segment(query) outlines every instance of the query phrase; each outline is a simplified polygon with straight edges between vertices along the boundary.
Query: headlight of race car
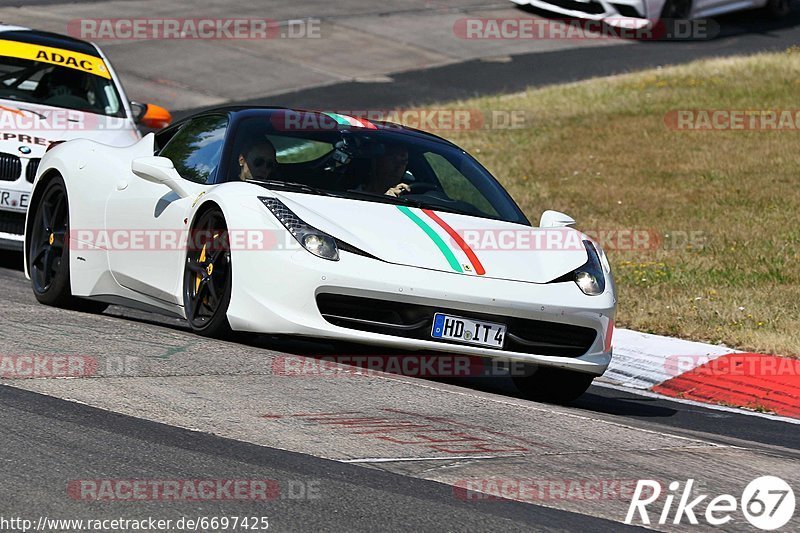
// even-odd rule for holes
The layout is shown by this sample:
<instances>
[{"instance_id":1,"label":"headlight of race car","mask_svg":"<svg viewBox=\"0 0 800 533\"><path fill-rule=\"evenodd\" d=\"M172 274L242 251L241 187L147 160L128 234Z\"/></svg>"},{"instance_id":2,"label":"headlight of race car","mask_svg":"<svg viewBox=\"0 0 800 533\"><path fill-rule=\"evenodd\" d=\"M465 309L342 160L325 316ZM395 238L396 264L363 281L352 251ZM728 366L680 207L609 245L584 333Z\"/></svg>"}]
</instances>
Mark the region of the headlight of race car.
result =
<instances>
[{"instance_id":1,"label":"headlight of race car","mask_svg":"<svg viewBox=\"0 0 800 533\"><path fill-rule=\"evenodd\" d=\"M601 260L601 254L591 241L585 240L583 242L588 255L588 261L582 266L574 271L574 280L583 293L590 296L594 296L602 294L605 290L605 272L611 268L604 268L608 263L603 254L603 258Z\"/></svg>"},{"instance_id":2,"label":"headlight of race car","mask_svg":"<svg viewBox=\"0 0 800 533\"><path fill-rule=\"evenodd\" d=\"M265 197L259 197L259 199L304 248L313 254L321 258L333 261L339 261L339 253L336 241L333 237L309 225L303 221L278 199Z\"/></svg>"}]
</instances>

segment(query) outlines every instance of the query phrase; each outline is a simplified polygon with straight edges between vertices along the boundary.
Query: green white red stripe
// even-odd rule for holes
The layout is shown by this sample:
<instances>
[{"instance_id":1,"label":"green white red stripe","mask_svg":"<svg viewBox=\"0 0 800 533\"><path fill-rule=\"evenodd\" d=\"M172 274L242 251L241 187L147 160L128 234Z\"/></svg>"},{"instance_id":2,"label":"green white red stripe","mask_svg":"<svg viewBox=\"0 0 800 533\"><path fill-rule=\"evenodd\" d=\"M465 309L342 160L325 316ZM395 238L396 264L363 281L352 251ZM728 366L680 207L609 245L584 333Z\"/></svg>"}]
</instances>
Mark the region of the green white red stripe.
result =
<instances>
[{"instance_id":1,"label":"green white red stripe","mask_svg":"<svg viewBox=\"0 0 800 533\"><path fill-rule=\"evenodd\" d=\"M440 251L452 269L459 273L464 273L464 268L454 253L444 240L428 223L406 206L397 206L398 210L412 221L427 235ZM475 273L482 276L487 272L474 252L463 239L455 230L433 211L429 209L422 209L423 213L437 224L441 229L445 231L467 257Z\"/></svg>"},{"instance_id":2,"label":"green white red stripe","mask_svg":"<svg viewBox=\"0 0 800 533\"><path fill-rule=\"evenodd\" d=\"M452 269L457 272L463 273L463 269L455 255L440 236L422 219L409 208L405 206L397 206L398 210L416 224L431 240L438 248L449 264Z\"/></svg>"},{"instance_id":3,"label":"green white red stripe","mask_svg":"<svg viewBox=\"0 0 800 533\"><path fill-rule=\"evenodd\" d=\"M330 112L323 113L334 120L337 124L345 126L372 129L378 129L375 125L368 121L349 116Z\"/></svg>"},{"instance_id":4,"label":"green white red stripe","mask_svg":"<svg viewBox=\"0 0 800 533\"><path fill-rule=\"evenodd\" d=\"M486 272L482 264L474 252L464 240L462 236L433 211L429 209L423 209L422 211L442 228L453 240L465 254L470 262L476 274L483 276Z\"/></svg>"}]
</instances>

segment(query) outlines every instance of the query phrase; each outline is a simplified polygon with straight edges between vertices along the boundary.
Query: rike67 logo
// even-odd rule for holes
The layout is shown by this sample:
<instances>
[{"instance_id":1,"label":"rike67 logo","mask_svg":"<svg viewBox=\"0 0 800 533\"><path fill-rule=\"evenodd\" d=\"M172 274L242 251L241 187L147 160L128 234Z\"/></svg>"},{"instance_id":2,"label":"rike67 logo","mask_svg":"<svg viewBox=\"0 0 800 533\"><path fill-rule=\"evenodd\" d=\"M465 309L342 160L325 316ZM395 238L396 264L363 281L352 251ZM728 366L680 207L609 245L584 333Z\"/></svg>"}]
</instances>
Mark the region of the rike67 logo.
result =
<instances>
[{"instance_id":1,"label":"rike67 logo","mask_svg":"<svg viewBox=\"0 0 800 533\"><path fill-rule=\"evenodd\" d=\"M681 489L681 482L674 481L669 484L660 513L655 512L656 516L651 518L648 506L657 502L662 497L662 485L656 480L638 480L625 520L626 525L637 522L649 526L653 521L660 525L671 523L677 525L686 520L689 524L696 525L700 524L698 517L705 520L708 525L723 526L736 519L737 512L741 512L749 524L758 529L768 531L776 530L786 525L794 517L795 505L795 495L790 485L780 478L773 476L762 476L749 483L739 499L729 494L723 494L712 498L705 505L704 512L701 511L703 504L710 496L706 494L696 494L694 490L695 479L688 479Z\"/></svg>"}]
</instances>

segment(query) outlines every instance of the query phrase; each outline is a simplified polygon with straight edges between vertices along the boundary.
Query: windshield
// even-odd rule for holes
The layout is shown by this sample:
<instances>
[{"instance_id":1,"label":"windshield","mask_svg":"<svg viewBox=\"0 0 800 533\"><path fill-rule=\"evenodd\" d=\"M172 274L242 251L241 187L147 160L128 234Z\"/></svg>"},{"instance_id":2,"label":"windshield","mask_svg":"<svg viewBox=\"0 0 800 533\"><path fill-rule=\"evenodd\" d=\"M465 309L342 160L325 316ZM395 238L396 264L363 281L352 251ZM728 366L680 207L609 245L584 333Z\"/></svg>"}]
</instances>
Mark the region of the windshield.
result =
<instances>
[{"instance_id":1,"label":"windshield","mask_svg":"<svg viewBox=\"0 0 800 533\"><path fill-rule=\"evenodd\" d=\"M125 113L115 86L111 79L72 68L59 66L49 63L0 55L0 98L29 103L34 103L116 117L124 117Z\"/></svg>"},{"instance_id":2,"label":"windshield","mask_svg":"<svg viewBox=\"0 0 800 533\"><path fill-rule=\"evenodd\" d=\"M399 204L501 220L528 225L528 221L509 195L481 165L462 150L445 142L407 134L391 128L292 132L263 128L263 119L248 119L239 125L233 143L233 164L227 179L262 182L268 187L294 189L300 192L326 194L367 201Z\"/></svg>"}]
</instances>

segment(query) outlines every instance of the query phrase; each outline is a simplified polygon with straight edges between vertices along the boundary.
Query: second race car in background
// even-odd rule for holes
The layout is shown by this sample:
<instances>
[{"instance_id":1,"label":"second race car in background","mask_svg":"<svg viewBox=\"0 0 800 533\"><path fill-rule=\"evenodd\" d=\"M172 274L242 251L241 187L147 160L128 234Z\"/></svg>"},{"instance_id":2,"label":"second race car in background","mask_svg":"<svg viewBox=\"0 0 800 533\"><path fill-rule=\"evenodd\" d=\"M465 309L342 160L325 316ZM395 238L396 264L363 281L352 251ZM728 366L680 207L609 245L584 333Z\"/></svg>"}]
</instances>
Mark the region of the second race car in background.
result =
<instances>
[{"instance_id":1,"label":"second race car in background","mask_svg":"<svg viewBox=\"0 0 800 533\"><path fill-rule=\"evenodd\" d=\"M511 0L516 4L530 6L574 18L602 21L612 26L631 28L641 28L654 25L661 21L670 22L713 17L732 12L750 9L766 8L771 15L778 17L788 15L791 11L791 0Z\"/></svg>"},{"instance_id":2,"label":"second race car in background","mask_svg":"<svg viewBox=\"0 0 800 533\"><path fill-rule=\"evenodd\" d=\"M56 142L79 138L90 138L109 145L126 146L134 143L141 138L137 125L158 129L172 122L169 112L157 106L130 102L111 64L96 45L66 36L14 26L0 25L0 249L22 249L25 216L32 184L41 158L49 146Z\"/></svg>"}]
</instances>

